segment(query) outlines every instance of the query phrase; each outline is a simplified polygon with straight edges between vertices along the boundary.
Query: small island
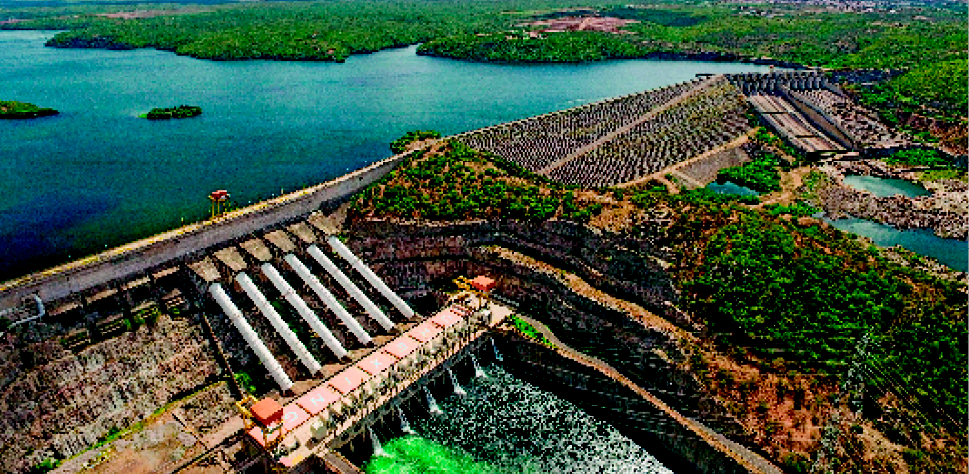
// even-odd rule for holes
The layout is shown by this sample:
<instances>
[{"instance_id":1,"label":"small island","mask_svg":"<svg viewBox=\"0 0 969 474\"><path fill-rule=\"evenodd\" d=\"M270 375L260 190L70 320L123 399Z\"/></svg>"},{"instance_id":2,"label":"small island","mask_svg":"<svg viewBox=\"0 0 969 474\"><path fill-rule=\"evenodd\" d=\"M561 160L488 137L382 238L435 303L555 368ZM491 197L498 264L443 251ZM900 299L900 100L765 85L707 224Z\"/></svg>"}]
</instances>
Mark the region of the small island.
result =
<instances>
[{"instance_id":1,"label":"small island","mask_svg":"<svg viewBox=\"0 0 969 474\"><path fill-rule=\"evenodd\" d=\"M143 116L144 117L150 120L175 119L187 118L197 116L202 113L201 107L184 105L178 105L180 106L169 108L155 108Z\"/></svg>"},{"instance_id":2,"label":"small island","mask_svg":"<svg viewBox=\"0 0 969 474\"><path fill-rule=\"evenodd\" d=\"M29 103L13 101L0 101L0 119L28 119L46 116L55 115L59 113L56 109L39 107L33 104Z\"/></svg>"}]
</instances>

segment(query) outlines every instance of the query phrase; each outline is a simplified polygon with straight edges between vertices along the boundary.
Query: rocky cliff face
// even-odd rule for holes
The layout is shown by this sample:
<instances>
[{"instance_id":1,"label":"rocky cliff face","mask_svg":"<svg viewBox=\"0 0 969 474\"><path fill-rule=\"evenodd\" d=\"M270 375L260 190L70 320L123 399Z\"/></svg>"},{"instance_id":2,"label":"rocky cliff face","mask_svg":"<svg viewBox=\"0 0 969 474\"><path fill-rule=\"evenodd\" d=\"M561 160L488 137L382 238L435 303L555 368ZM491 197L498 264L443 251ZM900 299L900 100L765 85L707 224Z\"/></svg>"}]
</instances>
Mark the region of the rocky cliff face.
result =
<instances>
[{"instance_id":1,"label":"rocky cliff face","mask_svg":"<svg viewBox=\"0 0 969 474\"><path fill-rule=\"evenodd\" d=\"M565 343L608 361L636 383L651 390L685 415L706 419L720 431L744 438L743 430L713 402L690 370L691 338L685 328L693 326L688 316L676 307L677 293L664 269L670 256L665 249L656 247L649 238L609 233L565 221L526 223L511 221L474 222L444 225L401 225L372 220L353 223L348 241L354 252L372 266L391 286L410 294L434 293L456 276L491 275L499 281L496 293L517 302L524 313L547 324Z\"/></svg>"},{"instance_id":2,"label":"rocky cliff face","mask_svg":"<svg viewBox=\"0 0 969 474\"><path fill-rule=\"evenodd\" d=\"M4 415L0 422L0 456L3 472L22 472L47 457L65 458L78 453L96 443L114 428L122 429L146 417L180 394L198 388L219 372L199 325L186 319L174 320L162 315L154 326L146 326L89 346L77 353L65 349L57 337L35 342L44 331L43 324L27 326L20 331L6 334L0 339L0 409Z\"/></svg>"}]
</instances>

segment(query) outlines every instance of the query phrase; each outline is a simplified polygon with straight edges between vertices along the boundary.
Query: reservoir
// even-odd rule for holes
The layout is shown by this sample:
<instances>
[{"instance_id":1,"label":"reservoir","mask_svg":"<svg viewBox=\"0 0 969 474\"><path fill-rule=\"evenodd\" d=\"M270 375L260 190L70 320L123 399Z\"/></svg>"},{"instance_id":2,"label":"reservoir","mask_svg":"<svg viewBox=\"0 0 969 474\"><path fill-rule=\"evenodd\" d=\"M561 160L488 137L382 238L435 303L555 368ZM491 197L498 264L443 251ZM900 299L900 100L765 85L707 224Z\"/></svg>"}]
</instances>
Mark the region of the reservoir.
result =
<instances>
[{"instance_id":1,"label":"reservoir","mask_svg":"<svg viewBox=\"0 0 969 474\"><path fill-rule=\"evenodd\" d=\"M423 413L409 413L418 434L389 440L382 439L387 456L373 456L365 468L368 474L441 472L531 474L562 473L587 474L673 474L652 455L610 425L591 416L571 403L560 398L512 375L498 365L486 367L487 377L473 379L465 388L467 396L452 395L438 401L443 414L434 416Z\"/></svg>"},{"instance_id":2,"label":"reservoir","mask_svg":"<svg viewBox=\"0 0 969 474\"><path fill-rule=\"evenodd\" d=\"M432 129L447 135L689 80L699 73L767 72L768 66L682 61L614 61L576 65L507 65L481 64L419 56L412 47L349 58L345 64L260 61L222 62L204 61L155 50L119 51L47 48L42 45L54 32L0 31L0 79L3 100L18 100L60 110L59 116L24 121L0 120L0 170L6 178L0 182L0 280L21 275L206 217L210 211L209 192L226 188L238 207L336 177L390 155L388 144L409 130ZM203 115L183 120L150 121L137 117L156 107L171 107L182 104L201 106Z\"/></svg>"}]
</instances>

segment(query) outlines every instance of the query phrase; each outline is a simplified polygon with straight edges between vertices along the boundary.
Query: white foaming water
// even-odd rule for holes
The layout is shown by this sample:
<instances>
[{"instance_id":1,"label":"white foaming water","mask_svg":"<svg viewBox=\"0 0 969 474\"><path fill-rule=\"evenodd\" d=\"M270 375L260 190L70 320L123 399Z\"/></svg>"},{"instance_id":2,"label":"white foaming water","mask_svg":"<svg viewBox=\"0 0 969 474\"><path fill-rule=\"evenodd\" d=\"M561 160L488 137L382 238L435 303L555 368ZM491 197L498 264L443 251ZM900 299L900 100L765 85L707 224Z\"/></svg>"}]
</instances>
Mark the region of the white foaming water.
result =
<instances>
[{"instance_id":1,"label":"white foaming water","mask_svg":"<svg viewBox=\"0 0 969 474\"><path fill-rule=\"evenodd\" d=\"M516 378L498 366L489 366L489 377L472 379L466 386L467 395L462 397L451 396L441 402L443 415L420 419L418 432L424 437L465 450L477 459L485 461L511 472L546 473L638 473L672 474L656 458L610 425L591 416L569 402Z\"/></svg>"}]
</instances>

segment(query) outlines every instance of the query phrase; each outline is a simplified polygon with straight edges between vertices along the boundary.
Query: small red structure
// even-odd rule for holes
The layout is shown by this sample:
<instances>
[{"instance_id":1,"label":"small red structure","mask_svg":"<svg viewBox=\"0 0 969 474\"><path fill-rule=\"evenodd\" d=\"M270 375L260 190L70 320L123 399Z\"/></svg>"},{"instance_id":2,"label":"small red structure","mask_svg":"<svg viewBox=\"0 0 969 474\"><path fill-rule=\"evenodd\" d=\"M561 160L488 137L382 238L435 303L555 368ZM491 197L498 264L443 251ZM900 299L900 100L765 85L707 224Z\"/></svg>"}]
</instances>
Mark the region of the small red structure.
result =
<instances>
[{"instance_id":1,"label":"small red structure","mask_svg":"<svg viewBox=\"0 0 969 474\"><path fill-rule=\"evenodd\" d=\"M282 419L284 411L283 407L275 400L271 398L266 398L256 403L251 406L250 410L256 422L264 427L268 427L278 422Z\"/></svg>"},{"instance_id":2,"label":"small red structure","mask_svg":"<svg viewBox=\"0 0 969 474\"><path fill-rule=\"evenodd\" d=\"M472 286L477 290L483 292L489 292L494 289L496 285L496 281L493 279L483 275L479 275L472 280L471 281Z\"/></svg>"},{"instance_id":3,"label":"small red structure","mask_svg":"<svg viewBox=\"0 0 969 474\"><path fill-rule=\"evenodd\" d=\"M228 200L230 196L227 190L217 190L210 193L209 198L212 203L212 217L219 215L223 212L223 210L220 205Z\"/></svg>"}]
</instances>

